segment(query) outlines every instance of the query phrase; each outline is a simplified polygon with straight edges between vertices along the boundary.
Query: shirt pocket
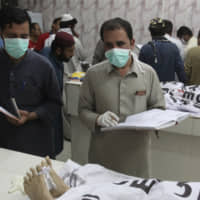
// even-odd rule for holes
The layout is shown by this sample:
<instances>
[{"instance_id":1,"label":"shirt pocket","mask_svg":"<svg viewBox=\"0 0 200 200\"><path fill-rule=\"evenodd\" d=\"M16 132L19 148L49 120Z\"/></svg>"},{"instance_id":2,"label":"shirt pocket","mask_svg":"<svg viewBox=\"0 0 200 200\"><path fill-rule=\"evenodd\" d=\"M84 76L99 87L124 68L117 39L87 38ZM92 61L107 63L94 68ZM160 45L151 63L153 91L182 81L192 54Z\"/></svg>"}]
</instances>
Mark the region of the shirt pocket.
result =
<instances>
[{"instance_id":1,"label":"shirt pocket","mask_svg":"<svg viewBox=\"0 0 200 200\"><path fill-rule=\"evenodd\" d=\"M141 112L146 110L147 108L147 93L146 88L140 87L142 88L137 88L137 89L133 91L133 97L134 101L135 113Z\"/></svg>"}]
</instances>

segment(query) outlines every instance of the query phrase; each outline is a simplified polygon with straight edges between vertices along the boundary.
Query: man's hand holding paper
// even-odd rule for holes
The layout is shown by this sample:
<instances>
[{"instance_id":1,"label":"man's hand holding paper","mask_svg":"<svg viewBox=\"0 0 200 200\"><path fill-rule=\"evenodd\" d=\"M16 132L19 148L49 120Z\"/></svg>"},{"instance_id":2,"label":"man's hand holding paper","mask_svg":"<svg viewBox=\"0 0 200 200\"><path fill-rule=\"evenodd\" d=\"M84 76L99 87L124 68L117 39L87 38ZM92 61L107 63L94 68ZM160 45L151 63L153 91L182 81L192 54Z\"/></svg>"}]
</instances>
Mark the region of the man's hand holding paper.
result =
<instances>
[{"instance_id":1,"label":"man's hand holding paper","mask_svg":"<svg viewBox=\"0 0 200 200\"><path fill-rule=\"evenodd\" d=\"M14 125L19 126L23 125L24 124L28 121L30 120L34 120L38 118L37 114L35 113L37 112L30 112L23 110L19 110L19 113L21 117L20 118L14 117L15 118L7 116L6 116L8 121Z\"/></svg>"},{"instance_id":2,"label":"man's hand holding paper","mask_svg":"<svg viewBox=\"0 0 200 200\"><path fill-rule=\"evenodd\" d=\"M6 116L8 121L14 125L19 126L23 125L26 121L28 121L29 116L29 112L28 111L20 110L19 111L19 112L21 116L20 118L15 117L17 118L15 118L7 116Z\"/></svg>"},{"instance_id":3,"label":"man's hand holding paper","mask_svg":"<svg viewBox=\"0 0 200 200\"><path fill-rule=\"evenodd\" d=\"M101 126L102 127L113 127L117 125L119 121L119 117L114 113L110 111L109 111L105 112L105 113L98 116L97 121L97 125Z\"/></svg>"}]
</instances>

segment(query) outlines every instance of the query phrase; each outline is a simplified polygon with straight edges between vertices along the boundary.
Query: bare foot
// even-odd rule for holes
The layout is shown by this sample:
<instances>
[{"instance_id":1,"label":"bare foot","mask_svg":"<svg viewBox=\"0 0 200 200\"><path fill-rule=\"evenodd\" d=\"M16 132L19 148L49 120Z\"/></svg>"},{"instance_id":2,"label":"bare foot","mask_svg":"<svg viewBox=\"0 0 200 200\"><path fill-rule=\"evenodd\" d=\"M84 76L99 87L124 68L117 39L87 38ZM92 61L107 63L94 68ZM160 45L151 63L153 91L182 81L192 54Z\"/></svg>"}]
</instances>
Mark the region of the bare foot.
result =
<instances>
[{"instance_id":1,"label":"bare foot","mask_svg":"<svg viewBox=\"0 0 200 200\"><path fill-rule=\"evenodd\" d=\"M55 183L56 187L50 190L51 195L55 198L60 196L66 192L69 188L64 182L63 179L60 178L55 171L52 166L52 165L51 161L49 157L46 157L44 162L43 160L41 163L41 165L36 167L36 168L39 173L42 169L42 167L50 167L50 169L49 173L51 177L52 178L54 183Z\"/></svg>"},{"instance_id":2,"label":"bare foot","mask_svg":"<svg viewBox=\"0 0 200 200\"><path fill-rule=\"evenodd\" d=\"M28 172L24 178L24 189L26 193L29 197L32 200L53 200L53 198L48 190L47 186L45 182L44 176L42 175L38 175L38 174L35 169L32 168L30 169L31 173Z\"/></svg>"}]
</instances>

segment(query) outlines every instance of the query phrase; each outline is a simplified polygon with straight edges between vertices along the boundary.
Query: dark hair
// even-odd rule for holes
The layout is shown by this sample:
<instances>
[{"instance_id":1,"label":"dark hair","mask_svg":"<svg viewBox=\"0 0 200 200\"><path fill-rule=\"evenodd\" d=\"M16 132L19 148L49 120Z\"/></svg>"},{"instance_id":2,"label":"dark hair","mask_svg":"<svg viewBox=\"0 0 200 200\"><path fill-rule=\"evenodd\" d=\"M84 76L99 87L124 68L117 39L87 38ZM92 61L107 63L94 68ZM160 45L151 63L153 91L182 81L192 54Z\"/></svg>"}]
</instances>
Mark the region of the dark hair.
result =
<instances>
[{"instance_id":1,"label":"dark hair","mask_svg":"<svg viewBox=\"0 0 200 200\"><path fill-rule=\"evenodd\" d=\"M40 24L33 22L35 23L31 23L30 26L30 31L35 30L35 25L39 25Z\"/></svg>"},{"instance_id":2,"label":"dark hair","mask_svg":"<svg viewBox=\"0 0 200 200\"><path fill-rule=\"evenodd\" d=\"M67 28L72 26L72 27L76 25L78 23L77 19L73 18L75 19L73 19L69 21L61 21L60 24L60 28Z\"/></svg>"},{"instance_id":3,"label":"dark hair","mask_svg":"<svg viewBox=\"0 0 200 200\"><path fill-rule=\"evenodd\" d=\"M103 23L100 30L100 36L103 42L104 40L103 35L105 31L110 31L118 29L124 29L127 34L128 37L131 41L133 38L133 33L131 25L129 22L121 18L114 18L109 20L108 20Z\"/></svg>"},{"instance_id":4,"label":"dark hair","mask_svg":"<svg viewBox=\"0 0 200 200\"><path fill-rule=\"evenodd\" d=\"M163 20L165 24L165 33L172 35L170 34L172 34L173 26L172 22L168 20L164 19L166 20Z\"/></svg>"},{"instance_id":5,"label":"dark hair","mask_svg":"<svg viewBox=\"0 0 200 200\"><path fill-rule=\"evenodd\" d=\"M24 22L28 22L30 26L31 22L31 20L27 12L24 10L20 8L14 7L5 7L0 10L0 27L2 32L5 28L7 24L12 25L12 23L21 24L26 23Z\"/></svg>"},{"instance_id":6,"label":"dark hair","mask_svg":"<svg viewBox=\"0 0 200 200\"><path fill-rule=\"evenodd\" d=\"M152 37L163 36L165 33L165 25L164 21L160 18L157 17L153 19L150 21L149 28L149 30L151 34Z\"/></svg>"},{"instance_id":7,"label":"dark hair","mask_svg":"<svg viewBox=\"0 0 200 200\"><path fill-rule=\"evenodd\" d=\"M60 18L62 17L57 17L59 18L55 18L53 21L53 24L55 24L62 19Z\"/></svg>"},{"instance_id":8,"label":"dark hair","mask_svg":"<svg viewBox=\"0 0 200 200\"><path fill-rule=\"evenodd\" d=\"M192 37L193 35L193 34L190 28L185 26L181 26L177 31L177 37L181 38L185 35L188 35Z\"/></svg>"},{"instance_id":9,"label":"dark hair","mask_svg":"<svg viewBox=\"0 0 200 200\"><path fill-rule=\"evenodd\" d=\"M149 28L149 30L151 34L151 36L162 36L166 33L165 32L164 28L160 29L155 29Z\"/></svg>"}]
</instances>

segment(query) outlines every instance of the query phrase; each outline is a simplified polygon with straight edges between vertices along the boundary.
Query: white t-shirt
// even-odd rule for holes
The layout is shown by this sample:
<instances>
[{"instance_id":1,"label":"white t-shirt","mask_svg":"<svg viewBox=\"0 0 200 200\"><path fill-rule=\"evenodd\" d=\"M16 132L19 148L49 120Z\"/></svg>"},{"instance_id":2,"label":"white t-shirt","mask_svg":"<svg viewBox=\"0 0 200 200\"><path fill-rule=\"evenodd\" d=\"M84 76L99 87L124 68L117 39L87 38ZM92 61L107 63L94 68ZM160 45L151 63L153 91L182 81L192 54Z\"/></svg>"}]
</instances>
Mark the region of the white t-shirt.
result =
<instances>
[{"instance_id":1,"label":"white t-shirt","mask_svg":"<svg viewBox=\"0 0 200 200\"><path fill-rule=\"evenodd\" d=\"M184 49L183 45L179 39L173 37L168 34L165 34L164 37L176 45L179 50L180 54L182 59L184 59Z\"/></svg>"}]
</instances>

